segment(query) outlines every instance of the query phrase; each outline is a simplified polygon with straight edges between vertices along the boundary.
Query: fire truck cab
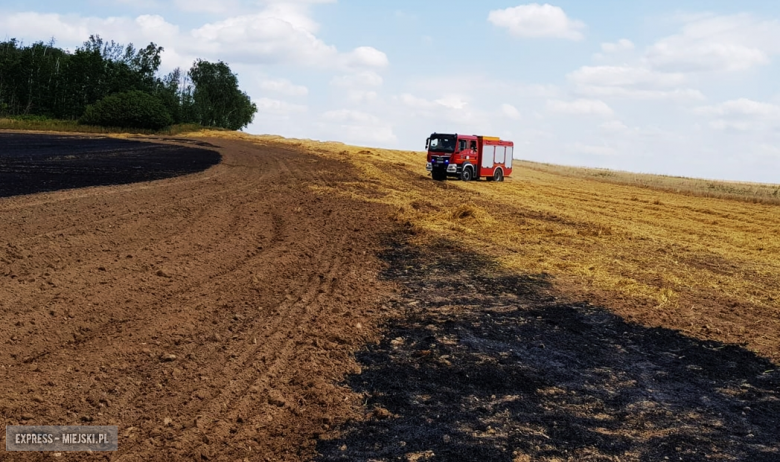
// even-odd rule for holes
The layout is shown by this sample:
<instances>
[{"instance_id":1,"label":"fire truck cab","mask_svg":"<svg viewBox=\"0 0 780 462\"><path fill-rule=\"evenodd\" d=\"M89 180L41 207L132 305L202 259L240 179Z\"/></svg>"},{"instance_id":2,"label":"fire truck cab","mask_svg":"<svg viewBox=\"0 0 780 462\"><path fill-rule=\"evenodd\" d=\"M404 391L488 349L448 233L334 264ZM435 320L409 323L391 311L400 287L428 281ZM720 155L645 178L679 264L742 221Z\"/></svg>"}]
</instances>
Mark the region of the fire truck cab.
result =
<instances>
[{"instance_id":1,"label":"fire truck cab","mask_svg":"<svg viewBox=\"0 0 780 462\"><path fill-rule=\"evenodd\" d=\"M501 181L512 174L513 142L501 140L497 137L470 135L433 133L426 141L426 148L428 152L426 169L431 172L432 178L439 181L444 180L448 177L455 177L465 181L469 181L484 178L488 181Z\"/></svg>"}]
</instances>

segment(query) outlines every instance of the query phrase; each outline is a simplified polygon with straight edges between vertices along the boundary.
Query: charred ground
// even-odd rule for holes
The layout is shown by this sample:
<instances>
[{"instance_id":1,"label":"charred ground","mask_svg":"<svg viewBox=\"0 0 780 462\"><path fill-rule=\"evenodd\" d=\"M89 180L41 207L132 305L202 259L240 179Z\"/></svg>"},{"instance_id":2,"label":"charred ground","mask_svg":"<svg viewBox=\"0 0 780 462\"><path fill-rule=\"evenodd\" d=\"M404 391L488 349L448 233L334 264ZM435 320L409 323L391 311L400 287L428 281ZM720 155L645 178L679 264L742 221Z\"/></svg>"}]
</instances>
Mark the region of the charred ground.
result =
<instances>
[{"instance_id":1,"label":"charred ground","mask_svg":"<svg viewBox=\"0 0 780 462\"><path fill-rule=\"evenodd\" d=\"M505 274L488 258L466 251L455 243L443 241L421 250L396 238L384 256L390 267L383 274L406 288L396 303L397 314L387 325L383 342L358 354L363 373L350 377L349 385L364 396L369 420L346 427L342 437L319 444L320 460L405 460L578 461L737 460L774 461L780 457L780 375L771 362L739 347L692 339L665 328L647 328L624 320L598 306L559 299L546 276Z\"/></svg>"},{"instance_id":2,"label":"charred ground","mask_svg":"<svg viewBox=\"0 0 780 462\"><path fill-rule=\"evenodd\" d=\"M202 171L220 162L221 156L214 150L170 144L156 144L125 139L99 137L6 133L0 133L0 197L94 186L118 185L169 178ZM215 147L208 143L200 142L204 147Z\"/></svg>"}]
</instances>

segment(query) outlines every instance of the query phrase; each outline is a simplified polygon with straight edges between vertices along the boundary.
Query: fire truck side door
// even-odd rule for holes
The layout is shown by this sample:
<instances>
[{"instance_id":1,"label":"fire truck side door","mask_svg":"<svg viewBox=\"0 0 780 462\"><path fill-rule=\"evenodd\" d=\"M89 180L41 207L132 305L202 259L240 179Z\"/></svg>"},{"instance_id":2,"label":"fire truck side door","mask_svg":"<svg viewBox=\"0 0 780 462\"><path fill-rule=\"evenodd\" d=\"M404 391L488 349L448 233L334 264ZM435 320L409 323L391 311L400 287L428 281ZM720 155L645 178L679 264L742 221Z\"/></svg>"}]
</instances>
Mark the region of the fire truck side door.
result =
<instances>
[{"instance_id":1,"label":"fire truck side door","mask_svg":"<svg viewBox=\"0 0 780 462\"><path fill-rule=\"evenodd\" d=\"M484 144L483 147L481 166L483 168L493 168L494 164L494 154L495 146Z\"/></svg>"}]
</instances>

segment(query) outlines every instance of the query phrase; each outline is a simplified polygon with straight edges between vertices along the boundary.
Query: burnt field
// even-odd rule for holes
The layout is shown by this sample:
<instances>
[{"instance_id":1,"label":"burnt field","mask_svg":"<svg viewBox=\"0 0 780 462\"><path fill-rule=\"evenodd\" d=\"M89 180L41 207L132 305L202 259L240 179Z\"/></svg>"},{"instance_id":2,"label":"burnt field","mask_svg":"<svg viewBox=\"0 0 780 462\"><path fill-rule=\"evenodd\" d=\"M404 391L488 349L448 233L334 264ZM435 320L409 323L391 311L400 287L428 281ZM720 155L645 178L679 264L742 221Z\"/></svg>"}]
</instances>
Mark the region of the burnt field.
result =
<instances>
[{"instance_id":1,"label":"burnt field","mask_svg":"<svg viewBox=\"0 0 780 462\"><path fill-rule=\"evenodd\" d=\"M0 197L94 186L103 186L125 184L169 178L201 171L218 163L222 157L215 151L201 148L166 144L155 144L131 140L101 137L0 133Z\"/></svg>"},{"instance_id":2,"label":"burnt field","mask_svg":"<svg viewBox=\"0 0 780 462\"><path fill-rule=\"evenodd\" d=\"M386 323L383 340L357 354L363 370L348 380L350 387L363 396L367 419L344 427L340 437L319 444L319 461L448 461L473 460L519 462L542 461L593 461L728 460L777 461L780 453L777 430L780 426L780 374L770 361L740 347L689 338L666 328L649 328L625 321L604 308L562 298L546 275L525 275L503 272L493 259L463 250L456 242L442 241L422 249L397 238L382 256L389 266L382 275L403 285L402 295L393 301L395 315Z\"/></svg>"}]
</instances>

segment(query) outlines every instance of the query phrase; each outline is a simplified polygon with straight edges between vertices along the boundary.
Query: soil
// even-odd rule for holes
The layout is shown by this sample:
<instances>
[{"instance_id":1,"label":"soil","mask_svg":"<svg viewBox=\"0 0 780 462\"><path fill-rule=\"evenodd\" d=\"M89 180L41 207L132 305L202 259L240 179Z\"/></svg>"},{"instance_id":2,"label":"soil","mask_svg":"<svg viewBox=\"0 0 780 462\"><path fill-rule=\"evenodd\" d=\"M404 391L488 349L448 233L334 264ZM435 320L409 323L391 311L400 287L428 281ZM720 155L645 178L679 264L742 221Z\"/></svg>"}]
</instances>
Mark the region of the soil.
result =
<instances>
[{"instance_id":1,"label":"soil","mask_svg":"<svg viewBox=\"0 0 780 462\"><path fill-rule=\"evenodd\" d=\"M352 352L376 336L373 319L380 315L379 297L390 290L376 279L380 268L375 252L389 227L388 213L380 207L315 193L309 187L328 187L355 177L345 163L324 160L286 147L221 140L205 140L223 161L203 172L161 180L113 186L80 188L0 199L0 415L6 425L119 425L120 444L117 453L62 453L57 460L304 460L313 455L318 435L354 417L360 398L339 383L347 373L358 371ZM93 148L102 153L123 149L130 158L175 150L201 156L179 140L155 140L169 147L97 138ZM52 453L2 453L2 460L50 460ZM88 138L57 137L68 153L90 144ZM169 171L184 171L193 164L169 162ZM25 135L15 144L25 149L31 137ZM125 158L114 157L114 164L131 165Z\"/></svg>"},{"instance_id":2,"label":"soil","mask_svg":"<svg viewBox=\"0 0 780 462\"><path fill-rule=\"evenodd\" d=\"M780 374L774 364L738 346L693 339L670 329L643 327L593 305L558 294L549 276L504 274L491 259L444 240L420 249L406 241L412 230L392 221L390 209L325 191L344 189L359 176L347 163L309 154L303 149L278 143L212 139L161 138L120 142L104 138L59 137L47 155L27 157L32 166L68 151L101 153L85 164L93 181L112 176L112 166L140 165L121 156L167 158L167 179L67 184L62 190L0 198L0 411L5 425L118 425L120 439L117 453L0 453L1 460L229 460L490 460L533 461L780 460ZM46 172L19 162L15 164L30 182L46 178ZM15 145L23 151L37 142L24 134Z\"/></svg>"}]
</instances>

